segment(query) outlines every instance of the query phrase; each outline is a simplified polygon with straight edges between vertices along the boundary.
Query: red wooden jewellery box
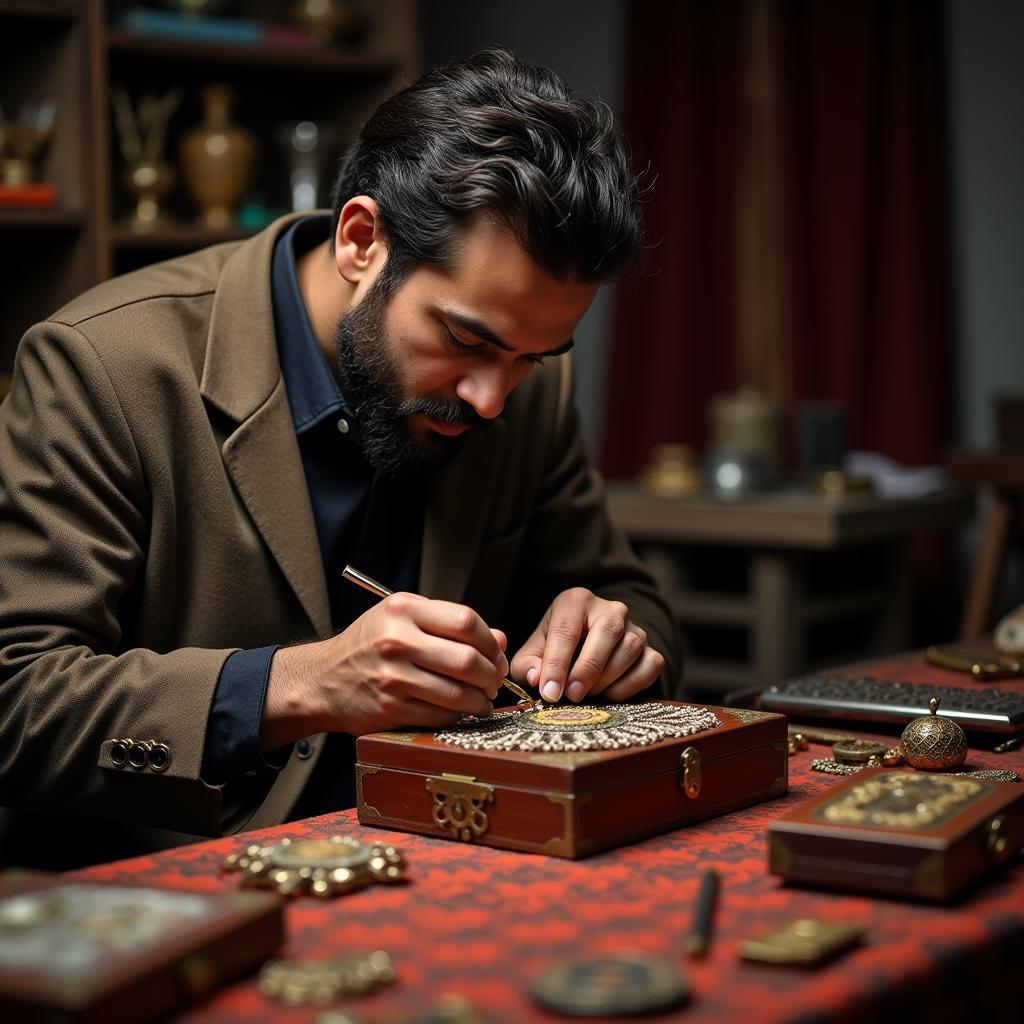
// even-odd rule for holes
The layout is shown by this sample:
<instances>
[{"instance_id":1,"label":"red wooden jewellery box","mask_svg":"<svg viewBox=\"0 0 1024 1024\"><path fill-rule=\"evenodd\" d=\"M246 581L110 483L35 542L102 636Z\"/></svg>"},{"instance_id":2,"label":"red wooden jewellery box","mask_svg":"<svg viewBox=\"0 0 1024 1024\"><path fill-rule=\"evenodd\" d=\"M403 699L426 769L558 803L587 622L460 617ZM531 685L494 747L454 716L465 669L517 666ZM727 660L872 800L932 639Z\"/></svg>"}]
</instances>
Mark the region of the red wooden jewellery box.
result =
<instances>
[{"instance_id":1,"label":"red wooden jewellery box","mask_svg":"<svg viewBox=\"0 0 1024 1024\"><path fill-rule=\"evenodd\" d=\"M357 783L358 817L361 823L488 846L575 859L785 794L788 784L787 719L778 714L663 701L664 707L707 708L721 724L696 734L620 749L569 751L471 750L449 744L427 731L382 732L357 739ZM606 705L608 710L629 705Z\"/></svg>"},{"instance_id":2,"label":"red wooden jewellery box","mask_svg":"<svg viewBox=\"0 0 1024 1024\"><path fill-rule=\"evenodd\" d=\"M1024 785L900 768L865 769L835 785L830 791L803 802L771 824L769 831L769 870L793 882L837 889L853 890L937 902L948 901L971 882L1012 857L1024 844Z\"/></svg>"}]
</instances>

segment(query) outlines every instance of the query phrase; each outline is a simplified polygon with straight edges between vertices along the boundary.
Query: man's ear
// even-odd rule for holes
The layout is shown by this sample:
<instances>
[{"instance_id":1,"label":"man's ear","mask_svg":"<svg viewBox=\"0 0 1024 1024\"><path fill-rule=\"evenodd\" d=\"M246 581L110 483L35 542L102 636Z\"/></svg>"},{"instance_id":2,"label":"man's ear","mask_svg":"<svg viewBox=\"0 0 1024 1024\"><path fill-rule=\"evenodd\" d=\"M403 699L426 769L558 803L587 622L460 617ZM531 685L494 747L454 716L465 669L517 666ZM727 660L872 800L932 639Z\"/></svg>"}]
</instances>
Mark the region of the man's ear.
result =
<instances>
[{"instance_id":1,"label":"man's ear","mask_svg":"<svg viewBox=\"0 0 1024 1024\"><path fill-rule=\"evenodd\" d=\"M348 200L341 210L335 236L335 260L338 273L349 283L357 285L370 274L375 274L387 259L387 247L384 241L378 205L375 200L367 196L357 196Z\"/></svg>"}]
</instances>

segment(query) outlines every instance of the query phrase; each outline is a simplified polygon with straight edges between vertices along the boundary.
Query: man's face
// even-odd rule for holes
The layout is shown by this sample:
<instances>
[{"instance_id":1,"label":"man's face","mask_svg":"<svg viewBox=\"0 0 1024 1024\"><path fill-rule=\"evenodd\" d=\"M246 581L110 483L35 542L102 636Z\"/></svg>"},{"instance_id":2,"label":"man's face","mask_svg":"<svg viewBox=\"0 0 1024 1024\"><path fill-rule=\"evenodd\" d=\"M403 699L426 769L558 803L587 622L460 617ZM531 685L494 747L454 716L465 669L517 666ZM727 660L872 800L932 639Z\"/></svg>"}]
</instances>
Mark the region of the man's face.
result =
<instances>
[{"instance_id":1,"label":"man's face","mask_svg":"<svg viewBox=\"0 0 1024 1024\"><path fill-rule=\"evenodd\" d=\"M481 217L465 231L453 265L446 269L424 266L415 268L387 301L376 277L358 303L339 319L337 332L342 386L360 424L360 441L368 461L390 476L406 476L429 471L453 457L465 432L482 428L501 413L507 396L539 362L568 350L575 328L596 294L597 285L555 280L537 267L505 226Z\"/></svg>"}]
</instances>

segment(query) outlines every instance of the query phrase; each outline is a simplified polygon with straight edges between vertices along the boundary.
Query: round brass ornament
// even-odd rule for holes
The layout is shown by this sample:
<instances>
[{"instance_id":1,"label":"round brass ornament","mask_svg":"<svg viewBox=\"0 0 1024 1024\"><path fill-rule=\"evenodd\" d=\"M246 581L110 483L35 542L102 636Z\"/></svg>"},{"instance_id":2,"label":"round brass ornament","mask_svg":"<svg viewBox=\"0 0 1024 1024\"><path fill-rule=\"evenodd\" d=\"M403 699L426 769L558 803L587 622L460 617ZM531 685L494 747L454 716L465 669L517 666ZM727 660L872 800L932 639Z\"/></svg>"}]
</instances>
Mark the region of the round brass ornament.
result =
<instances>
[{"instance_id":1,"label":"round brass ornament","mask_svg":"<svg viewBox=\"0 0 1024 1024\"><path fill-rule=\"evenodd\" d=\"M325 1005L350 995L360 995L392 982L396 976L388 953L379 950L366 954L353 954L329 960L310 962L271 960L261 970L259 987L262 994L290 1006Z\"/></svg>"},{"instance_id":2,"label":"round brass ornament","mask_svg":"<svg viewBox=\"0 0 1024 1024\"><path fill-rule=\"evenodd\" d=\"M858 739L853 739L834 743L832 749L834 758L842 763L866 765L871 757L880 757L885 753L887 746L884 742Z\"/></svg>"},{"instance_id":3,"label":"round brass ornament","mask_svg":"<svg viewBox=\"0 0 1024 1024\"><path fill-rule=\"evenodd\" d=\"M939 718L937 714L940 704L939 698L933 698L929 701L930 715L917 718L904 729L900 741L900 749L907 762L913 767L928 771L943 771L959 767L964 762L967 752L967 740L962 728L955 722L947 718Z\"/></svg>"},{"instance_id":4,"label":"round brass ornament","mask_svg":"<svg viewBox=\"0 0 1024 1024\"><path fill-rule=\"evenodd\" d=\"M329 897L343 894L376 882L394 882L402 880L404 873L404 861L401 853L393 845L362 843L348 837L333 836L325 838L293 840L286 838L271 846L251 845L241 854L232 854L222 863L222 871L240 871L242 886L271 887L286 895L303 892L319 897Z\"/></svg>"}]
</instances>

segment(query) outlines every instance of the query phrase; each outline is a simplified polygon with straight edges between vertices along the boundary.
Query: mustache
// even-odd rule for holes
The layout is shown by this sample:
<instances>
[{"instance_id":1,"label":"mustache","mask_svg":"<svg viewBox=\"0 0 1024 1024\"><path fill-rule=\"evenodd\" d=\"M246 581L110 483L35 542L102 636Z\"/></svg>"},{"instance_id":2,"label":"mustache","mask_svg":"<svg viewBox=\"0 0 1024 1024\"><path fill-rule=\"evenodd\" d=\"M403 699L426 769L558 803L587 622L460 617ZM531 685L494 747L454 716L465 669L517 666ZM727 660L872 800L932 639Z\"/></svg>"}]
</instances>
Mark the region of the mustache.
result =
<instances>
[{"instance_id":1,"label":"mustache","mask_svg":"<svg viewBox=\"0 0 1024 1024\"><path fill-rule=\"evenodd\" d=\"M400 406L399 413L403 416L419 413L431 418L454 425L463 425L475 428L483 428L489 425L489 421L479 415L469 403L459 399L447 400L438 398L424 397L407 401Z\"/></svg>"}]
</instances>

